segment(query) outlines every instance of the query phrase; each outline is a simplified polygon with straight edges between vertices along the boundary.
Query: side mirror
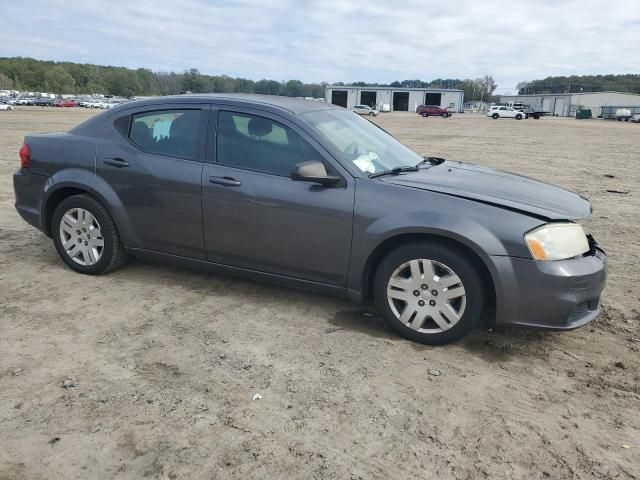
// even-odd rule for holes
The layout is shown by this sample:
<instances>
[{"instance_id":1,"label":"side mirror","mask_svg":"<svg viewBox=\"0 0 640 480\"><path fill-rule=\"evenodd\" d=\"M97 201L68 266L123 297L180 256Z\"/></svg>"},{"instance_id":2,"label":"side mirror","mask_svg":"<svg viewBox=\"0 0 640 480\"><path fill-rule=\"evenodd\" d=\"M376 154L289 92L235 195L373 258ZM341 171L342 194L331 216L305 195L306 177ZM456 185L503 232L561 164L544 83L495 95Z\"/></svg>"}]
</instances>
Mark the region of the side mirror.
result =
<instances>
[{"instance_id":1,"label":"side mirror","mask_svg":"<svg viewBox=\"0 0 640 480\"><path fill-rule=\"evenodd\" d=\"M290 174L290 178L295 181L302 181L321 184L321 185L328 186L335 185L343 179L338 176L329 176L323 163L319 161L308 161L296 165L295 170Z\"/></svg>"}]
</instances>

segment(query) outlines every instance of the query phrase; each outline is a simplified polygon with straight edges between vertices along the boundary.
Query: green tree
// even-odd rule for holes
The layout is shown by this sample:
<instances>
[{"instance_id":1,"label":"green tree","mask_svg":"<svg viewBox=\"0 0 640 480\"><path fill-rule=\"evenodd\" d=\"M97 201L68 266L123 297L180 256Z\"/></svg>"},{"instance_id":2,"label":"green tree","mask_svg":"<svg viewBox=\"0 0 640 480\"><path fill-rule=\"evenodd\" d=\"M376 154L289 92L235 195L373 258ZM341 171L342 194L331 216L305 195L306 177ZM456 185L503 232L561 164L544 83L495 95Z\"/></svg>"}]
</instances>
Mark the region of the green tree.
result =
<instances>
[{"instance_id":1,"label":"green tree","mask_svg":"<svg viewBox=\"0 0 640 480\"><path fill-rule=\"evenodd\" d=\"M210 91L209 84L204 76L195 68L191 68L183 73L182 86L182 90L186 92L188 91L194 93L204 93Z\"/></svg>"},{"instance_id":2,"label":"green tree","mask_svg":"<svg viewBox=\"0 0 640 480\"><path fill-rule=\"evenodd\" d=\"M253 80L242 78L236 78L235 81L234 92L239 93L255 93L255 83Z\"/></svg>"},{"instance_id":3,"label":"green tree","mask_svg":"<svg viewBox=\"0 0 640 480\"><path fill-rule=\"evenodd\" d=\"M75 91L75 80L71 74L66 71L64 67L57 65L48 70L44 75L44 84L45 90L47 90L57 94L72 93Z\"/></svg>"},{"instance_id":4,"label":"green tree","mask_svg":"<svg viewBox=\"0 0 640 480\"><path fill-rule=\"evenodd\" d=\"M104 83L107 90L105 93L120 96L129 97L146 93L142 89L137 77L135 71L124 68L112 68L106 73Z\"/></svg>"},{"instance_id":5,"label":"green tree","mask_svg":"<svg viewBox=\"0 0 640 480\"><path fill-rule=\"evenodd\" d=\"M272 80L263 79L255 83L255 88L254 86L255 93L262 94L272 95L276 95L280 94L281 86L280 82Z\"/></svg>"},{"instance_id":6,"label":"green tree","mask_svg":"<svg viewBox=\"0 0 640 480\"><path fill-rule=\"evenodd\" d=\"M14 89L14 83L12 79L4 73L0 72L0 89Z\"/></svg>"},{"instance_id":7,"label":"green tree","mask_svg":"<svg viewBox=\"0 0 640 480\"><path fill-rule=\"evenodd\" d=\"M304 91L303 90L303 83L298 80L288 80L285 84L283 91L284 95L289 96L296 97L303 96Z\"/></svg>"}]
</instances>

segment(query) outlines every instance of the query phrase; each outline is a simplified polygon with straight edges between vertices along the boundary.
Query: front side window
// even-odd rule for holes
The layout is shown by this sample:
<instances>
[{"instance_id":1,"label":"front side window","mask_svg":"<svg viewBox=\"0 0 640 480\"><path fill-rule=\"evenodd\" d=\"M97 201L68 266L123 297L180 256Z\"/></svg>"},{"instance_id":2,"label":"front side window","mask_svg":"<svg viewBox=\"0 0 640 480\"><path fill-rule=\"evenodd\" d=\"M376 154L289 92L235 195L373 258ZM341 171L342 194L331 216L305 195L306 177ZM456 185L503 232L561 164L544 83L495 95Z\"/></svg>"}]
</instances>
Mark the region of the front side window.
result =
<instances>
[{"instance_id":1,"label":"front side window","mask_svg":"<svg viewBox=\"0 0 640 480\"><path fill-rule=\"evenodd\" d=\"M197 158L199 129L201 118L201 110L181 110L175 109L140 113L133 115L129 135L130 140L143 151L155 154L188 158L193 159Z\"/></svg>"},{"instance_id":2,"label":"front side window","mask_svg":"<svg viewBox=\"0 0 640 480\"><path fill-rule=\"evenodd\" d=\"M299 117L324 137L340 152L342 160L354 164L361 172L369 174L405 166L414 166L424 159L421 156L404 145L384 130L358 115L348 111L336 109L321 110L300 114Z\"/></svg>"},{"instance_id":3,"label":"front side window","mask_svg":"<svg viewBox=\"0 0 640 480\"><path fill-rule=\"evenodd\" d=\"M218 119L217 138L217 161L222 164L234 167L288 177L295 169L297 164L309 161L321 161L321 156L297 133L279 122L263 117L242 113L220 111Z\"/></svg>"}]
</instances>

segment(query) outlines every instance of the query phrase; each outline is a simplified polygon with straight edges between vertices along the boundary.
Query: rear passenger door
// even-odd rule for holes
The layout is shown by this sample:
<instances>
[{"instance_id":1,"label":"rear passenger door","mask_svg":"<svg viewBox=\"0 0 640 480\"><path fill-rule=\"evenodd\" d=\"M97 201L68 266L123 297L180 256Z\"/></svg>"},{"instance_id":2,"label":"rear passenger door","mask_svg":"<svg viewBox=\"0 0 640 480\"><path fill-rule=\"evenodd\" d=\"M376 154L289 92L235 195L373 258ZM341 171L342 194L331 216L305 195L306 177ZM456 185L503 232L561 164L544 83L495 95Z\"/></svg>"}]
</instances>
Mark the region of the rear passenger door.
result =
<instances>
[{"instance_id":1,"label":"rear passenger door","mask_svg":"<svg viewBox=\"0 0 640 480\"><path fill-rule=\"evenodd\" d=\"M107 122L97 156L97 169L98 181L105 181L115 193L121 205L114 207L124 229L130 238L127 246L198 259L205 259L202 230L201 182L205 150L206 127L208 119L209 105L169 104L162 106L148 106L129 110L115 116L113 122Z\"/></svg>"},{"instance_id":2,"label":"rear passenger door","mask_svg":"<svg viewBox=\"0 0 640 480\"><path fill-rule=\"evenodd\" d=\"M288 120L262 111L238 107L222 109L212 114L217 117L217 128L214 141L209 142L217 150L205 168L203 179L204 234L208 261L336 286L345 286L351 246L355 184L352 177L329 156L316 141ZM306 182L294 181L288 178L296 164L314 160L322 161L329 174L342 176L344 180L340 185L330 188Z\"/></svg>"}]
</instances>

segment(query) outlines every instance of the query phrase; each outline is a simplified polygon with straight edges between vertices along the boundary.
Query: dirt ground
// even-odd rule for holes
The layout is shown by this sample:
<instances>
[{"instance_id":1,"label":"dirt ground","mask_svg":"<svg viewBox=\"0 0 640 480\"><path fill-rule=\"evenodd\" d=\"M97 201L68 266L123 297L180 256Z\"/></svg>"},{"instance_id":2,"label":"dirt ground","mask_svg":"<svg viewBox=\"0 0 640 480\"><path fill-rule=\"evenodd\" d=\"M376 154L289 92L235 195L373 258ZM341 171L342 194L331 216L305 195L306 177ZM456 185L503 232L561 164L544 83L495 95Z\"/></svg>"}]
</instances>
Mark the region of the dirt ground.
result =
<instances>
[{"instance_id":1,"label":"dirt ground","mask_svg":"<svg viewBox=\"0 0 640 480\"><path fill-rule=\"evenodd\" d=\"M435 348L413 344L389 333L378 318L341 299L137 261L104 277L88 277L73 273L58 259L51 241L21 220L13 208L12 174L19 164L17 152L27 132L65 130L96 112L80 109L21 109L0 114L0 479L178 479L273 478L602 479L640 479L640 125L612 121L547 118L536 121L494 120L469 114L423 119L413 114L386 114L375 120L419 152L503 168L570 188L592 199L595 214L585 224L611 257L603 314L593 323L577 331L562 333L509 329L478 332L453 345Z\"/></svg>"}]
</instances>

